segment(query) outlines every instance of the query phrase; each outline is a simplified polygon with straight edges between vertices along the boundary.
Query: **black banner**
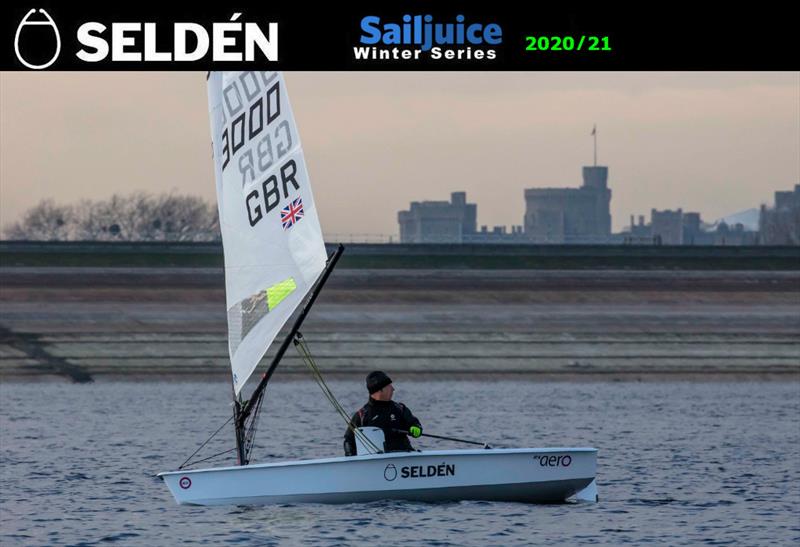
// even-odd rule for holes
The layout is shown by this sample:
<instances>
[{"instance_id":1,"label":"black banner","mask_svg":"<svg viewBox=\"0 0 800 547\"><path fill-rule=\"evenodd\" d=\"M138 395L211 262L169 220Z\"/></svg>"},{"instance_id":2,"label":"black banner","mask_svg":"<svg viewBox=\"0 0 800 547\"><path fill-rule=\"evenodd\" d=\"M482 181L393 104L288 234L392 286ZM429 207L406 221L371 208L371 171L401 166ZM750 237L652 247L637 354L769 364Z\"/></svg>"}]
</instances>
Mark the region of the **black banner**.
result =
<instances>
[{"instance_id":1,"label":"black banner","mask_svg":"<svg viewBox=\"0 0 800 547\"><path fill-rule=\"evenodd\" d=\"M496 2L352 2L323 5L273 2L223 3L209 7L132 3L125 5L68 3L34 0L2 7L0 62L1 70L198 70L221 69L344 70L717 70L798 70L796 18L789 16L787 4L760 4L745 11L731 7L668 3L615 4L601 3L557 5L545 3Z\"/></svg>"}]
</instances>

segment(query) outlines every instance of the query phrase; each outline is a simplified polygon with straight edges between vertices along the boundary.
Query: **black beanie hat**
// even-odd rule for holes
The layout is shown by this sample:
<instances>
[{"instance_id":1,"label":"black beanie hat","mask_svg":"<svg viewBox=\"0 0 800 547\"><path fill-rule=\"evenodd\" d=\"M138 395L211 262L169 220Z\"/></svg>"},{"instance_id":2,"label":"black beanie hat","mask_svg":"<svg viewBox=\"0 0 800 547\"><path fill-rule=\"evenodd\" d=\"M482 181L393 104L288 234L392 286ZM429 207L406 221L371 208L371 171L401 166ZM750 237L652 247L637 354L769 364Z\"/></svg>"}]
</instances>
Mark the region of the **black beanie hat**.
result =
<instances>
[{"instance_id":1,"label":"black beanie hat","mask_svg":"<svg viewBox=\"0 0 800 547\"><path fill-rule=\"evenodd\" d=\"M374 371L366 376L366 386L370 395L382 389L393 382L383 371Z\"/></svg>"}]
</instances>

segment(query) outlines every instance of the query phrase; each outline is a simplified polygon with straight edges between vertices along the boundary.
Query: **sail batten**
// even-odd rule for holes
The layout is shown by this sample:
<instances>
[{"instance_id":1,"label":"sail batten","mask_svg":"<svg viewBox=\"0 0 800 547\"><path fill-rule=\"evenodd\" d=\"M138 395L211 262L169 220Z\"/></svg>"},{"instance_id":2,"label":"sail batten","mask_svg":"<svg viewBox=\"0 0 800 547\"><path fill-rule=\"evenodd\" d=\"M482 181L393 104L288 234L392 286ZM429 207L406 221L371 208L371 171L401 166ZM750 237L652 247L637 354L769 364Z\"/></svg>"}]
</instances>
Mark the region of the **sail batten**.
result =
<instances>
[{"instance_id":1,"label":"sail batten","mask_svg":"<svg viewBox=\"0 0 800 547\"><path fill-rule=\"evenodd\" d=\"M326 253L300 140L282 74L275 72L213 72L208 77L209 107L218 204L224 251L229 349L234 390L238 394L281 329L308 292L325 267Z\"/></svg>"}]
</instances>

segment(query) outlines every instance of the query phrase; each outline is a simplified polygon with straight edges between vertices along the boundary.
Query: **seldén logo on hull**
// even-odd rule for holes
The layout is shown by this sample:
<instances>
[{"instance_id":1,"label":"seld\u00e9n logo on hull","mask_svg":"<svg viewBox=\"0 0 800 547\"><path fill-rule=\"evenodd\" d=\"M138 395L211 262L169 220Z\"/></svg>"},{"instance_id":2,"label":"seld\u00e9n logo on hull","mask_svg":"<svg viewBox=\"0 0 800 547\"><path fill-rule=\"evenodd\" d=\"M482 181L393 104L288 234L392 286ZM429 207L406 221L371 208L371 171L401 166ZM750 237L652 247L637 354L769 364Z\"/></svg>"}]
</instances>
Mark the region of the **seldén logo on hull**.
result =
<instances>
[{"instance_id":1,"label":"seld\u00e9n logo on hull","mask_svg":"<svg viewBox=\"0 0 800 547\"><path fill-rule=\"evenodd\" d=\"M64 36L64 51L74 51L75 59L88 64L113 62L128 63L202 62L249 62L278 61L278 22L259 23L241 21L242 14L236 12L227 21L202 24L195 22L158 23L145 21L133 22L90 21L78 24L75 37ZM16 32L14 46L18 61L25 67L36 70L48 68L56 62L62 49L62 37L55 22L46 11L32 9L21 19Z\"/></svg>"},{"instance_id":2,"label":"seld\u00e9n logo on hull","mask_svg":"<svg viewBox=\"0 0 800 547\"><path fill-rule=\"evenodd\" d=\"M431 15L413 15L405 14L398 20L383 20L378 16L365 16L360 23L361 34L359 41L364 46L353 46L354 59L358 61L413 61L421 59L439 61L472 61L493 60L497 58L497 52L492 46L502 45L502 28L497 24L468 21L463 14L447 20L437 20Z\"/></svg>"}]
</instances>

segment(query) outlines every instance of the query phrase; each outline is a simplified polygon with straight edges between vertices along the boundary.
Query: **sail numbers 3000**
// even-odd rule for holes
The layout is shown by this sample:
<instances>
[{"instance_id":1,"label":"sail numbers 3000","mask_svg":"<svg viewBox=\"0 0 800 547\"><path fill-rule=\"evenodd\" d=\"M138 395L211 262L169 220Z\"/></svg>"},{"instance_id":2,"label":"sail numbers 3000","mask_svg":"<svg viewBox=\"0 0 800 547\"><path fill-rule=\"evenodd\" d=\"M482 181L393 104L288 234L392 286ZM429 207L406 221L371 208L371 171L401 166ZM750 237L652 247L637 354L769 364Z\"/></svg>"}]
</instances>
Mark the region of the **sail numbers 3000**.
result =
<instances>
[{"instance_id":1,"label":"sail numbers 3000","mask_svg":"<svg viewBox=\"0 0 800 547\"><path fill-rule=\"evenodd\" d=\"M299 142L293 136L294 131L290 112L281 101L281 82L276 73L255 73L249 72L231 80L223 89L224 128L220 136L220 150L223 172L233 163L237 165L250 227L254 226L266 215L278 206L281 200L300 189L297 162L285 158Z\"/></svg>"},{"instance_id":2,"label":"sail numbers 3000","mask_svg":"<svg viewBox=\"0 0 800 547\"><path fill-rule=\"evenodd\" d=\"M292 145L291 131L288 121L284 119L271 131L262 132L281 117L280 81L276 82L262 94L259 81L254 79L249 83L256 88L251 90L245 80L235 80L226 87L223 93L223 100L226 117L225 128L221 135L222 170L225 171L231 161L239 152L243 151L239 161L239 167L243 177L243 186L246 182L247 171L253 178L253 147L258 157L258 167L262 173L272 166L275 150L280 158L287 153ZM250 102L245 106L242 94ZM253 140L261 136L254 148ZM263 83L270 83L272 77Z\"/></svg>"}]
</instances>

